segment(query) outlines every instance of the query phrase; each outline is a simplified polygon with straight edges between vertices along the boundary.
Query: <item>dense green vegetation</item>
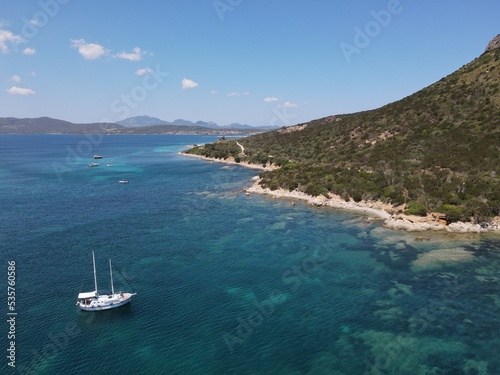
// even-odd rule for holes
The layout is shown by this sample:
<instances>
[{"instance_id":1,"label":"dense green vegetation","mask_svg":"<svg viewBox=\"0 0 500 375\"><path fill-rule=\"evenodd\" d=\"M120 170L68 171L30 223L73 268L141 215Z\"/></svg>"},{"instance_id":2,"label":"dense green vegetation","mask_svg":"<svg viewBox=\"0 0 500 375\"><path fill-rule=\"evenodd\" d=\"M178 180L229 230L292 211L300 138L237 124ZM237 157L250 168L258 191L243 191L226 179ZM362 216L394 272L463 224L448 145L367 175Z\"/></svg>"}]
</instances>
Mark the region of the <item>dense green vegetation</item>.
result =
<instances>
[{"instance_id":1,"label":"dense green vegetation","mask_svg":"<svg viewBox=\"0 0 500 375\"><path fill-rule=\"evenodd\" d=\"M235 141L221 141L188 151L222 159L230 157L260 164L273 163L283 168L261 174L263 186L271 188L298 189L313 195L334 193L347 199L362 200L380 200L397 205L406 204L407 213L423 215L432 210L445 213L448 221L484 221L493 216L500 215L500 49L487 52L442 80L408 97L375 110L351 114L333 116L239 140L245 149L244 155Z\"/></svg>"}]
</instances>

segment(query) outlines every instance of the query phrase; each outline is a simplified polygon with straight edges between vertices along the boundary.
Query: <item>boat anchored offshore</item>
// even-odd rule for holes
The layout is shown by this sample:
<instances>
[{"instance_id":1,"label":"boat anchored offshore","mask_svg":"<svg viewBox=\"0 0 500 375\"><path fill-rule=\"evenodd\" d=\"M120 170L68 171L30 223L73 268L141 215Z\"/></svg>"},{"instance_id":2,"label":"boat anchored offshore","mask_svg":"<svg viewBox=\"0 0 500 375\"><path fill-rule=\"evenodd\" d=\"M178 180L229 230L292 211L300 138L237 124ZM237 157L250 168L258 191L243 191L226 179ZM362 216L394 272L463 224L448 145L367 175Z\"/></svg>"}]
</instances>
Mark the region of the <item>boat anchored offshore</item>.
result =
<instances>
[{"instance_id":1,"label":"boat anchored offshore","mask_svg":"<svg viewBox=\"0 0 500 375\"><path fill-rule=\"evenodd\" d=\"M76 304L84 311L97 311L113 309L125 305L131 301L132 296L136 295L136 293L122 293L124 292L115 293L114 289L111 260L109 260L111 284L111 294L99 294L97 284L95 261L94 253L92 250L94 278L95 290L90 292L79 293Z\"/></svg>"}]
</instances>

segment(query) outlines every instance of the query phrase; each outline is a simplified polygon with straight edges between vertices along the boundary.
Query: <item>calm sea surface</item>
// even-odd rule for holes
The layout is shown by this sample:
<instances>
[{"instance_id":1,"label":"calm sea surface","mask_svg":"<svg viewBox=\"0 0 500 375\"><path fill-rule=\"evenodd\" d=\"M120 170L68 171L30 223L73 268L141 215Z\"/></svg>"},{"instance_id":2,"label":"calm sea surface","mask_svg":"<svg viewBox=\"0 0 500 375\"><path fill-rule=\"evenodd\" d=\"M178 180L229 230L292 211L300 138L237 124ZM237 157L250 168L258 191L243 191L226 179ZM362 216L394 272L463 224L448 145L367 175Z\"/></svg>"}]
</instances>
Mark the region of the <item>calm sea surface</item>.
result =
<instances>
[{"instance_id":1,"label":"calm sea surface","mask_svg":"<svg viewBox=\"0 0 500 375\"><path fill-rule=\"evenodd\" d=\"M242 191L257 171L184 157L176 154L188 145L211 142L217 138L205 136L128 136L0 135L0 312L1 374L327 374L338 375L379 374L466 374L500 374L500 242L498 236L452 236L427 233L411 234L384 229L379 222L355 213L326 209L316 209L287 200L275 200L260 196L246 196ZM138 292L131 304L116 310L96 313L80 312L75 304L78 292L93 290L91 250L95 250L99 291L110 290L108 259L114 260L115 289ZM7 281L8 261L15 261L15 369L9 366ZM88 168L94 154L104 155L98 167ZM117 183L124 177L130 184Z\"/></svg>"}]
</instances>

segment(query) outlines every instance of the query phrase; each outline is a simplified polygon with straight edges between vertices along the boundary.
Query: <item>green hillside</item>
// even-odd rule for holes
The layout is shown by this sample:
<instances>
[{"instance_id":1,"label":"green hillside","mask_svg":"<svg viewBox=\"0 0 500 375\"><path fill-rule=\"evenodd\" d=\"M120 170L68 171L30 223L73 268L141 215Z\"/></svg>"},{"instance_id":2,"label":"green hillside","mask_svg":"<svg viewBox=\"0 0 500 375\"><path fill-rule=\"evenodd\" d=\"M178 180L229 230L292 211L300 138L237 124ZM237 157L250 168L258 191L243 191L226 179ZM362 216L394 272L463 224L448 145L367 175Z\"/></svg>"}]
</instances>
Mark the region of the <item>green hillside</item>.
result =
<instances>
[{"instance_id":1,"label":"green hillside","mask_svg":"<svg viewBox=\"0 0 500 375\"><path fill-rule=\"evenodd\" d=\"M220 141L214 144L194 148L187 152L225 159L229 157L260 164L273 163L282 168L261 174L263 187L297 189L315 195L332 193L356 200L380 200L396 205L406 204L407 213L424 214L429 211L445 212L448 221L469 220L483 221L500 213L500 48L487 52L442 80L412 95L378 109L358 113L332 116L238 140L244 147L244 156L235 141Z\"/></svg>"}]
</instances>

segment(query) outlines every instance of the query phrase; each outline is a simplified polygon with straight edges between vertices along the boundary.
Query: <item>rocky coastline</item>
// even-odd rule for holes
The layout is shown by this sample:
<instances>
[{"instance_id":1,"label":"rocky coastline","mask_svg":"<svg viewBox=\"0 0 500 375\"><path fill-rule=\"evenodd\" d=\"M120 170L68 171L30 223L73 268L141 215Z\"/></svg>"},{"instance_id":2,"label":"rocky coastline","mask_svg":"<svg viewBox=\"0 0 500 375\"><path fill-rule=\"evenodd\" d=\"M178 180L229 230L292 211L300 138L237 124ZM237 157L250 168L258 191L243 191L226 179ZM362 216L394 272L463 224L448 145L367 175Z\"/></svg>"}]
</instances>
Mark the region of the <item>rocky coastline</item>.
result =
<instances>
[{"instance_id":1,"label":"rocky coastline","mask_svg":"<svg viewBox=\"0 0 500 375\"><path fill-rule=\"evenodd\" d=\"M288 191L283 189L271 190L260 185L260 179L255 176L253 185L245 190L247 193L251 193L269 195L278 198L287 198L300 200L317 207L327 207L347 210L359 212L375 217L384 221L384 226L391 229L398 230L403 230L411 232L438 231L443 231L451 233L473 233L500 232L500 222L499 218L486 225L460 222L452 223L448 225L440 220L438 215L430 214L425 217L395 213L391 213L395 210L391 205L376 201L360 202L346 201L339 196L331 194L328 198L324 196L320 196L314 197L299 191Z\"/></svg>"},{"instance_id":2,"label":"rocky coastline","mask_svg":"<svg viewBox=\"0 0 500 375\"><path fill-rule=\"evenodd\" d=\"M271 196L275 198L282 198L303 201L313 206L320 207L328 207L336 209L341 209L360 212L384 221L384 226L391 229L411 232L442 231L450 233L478 233L495 232L500 233L500 217L496 217L492 222L482 224L482 225L469 222L458 222L447 224L440 219L439 215L431 213L424 217L397 213L395 208L391 205L379 201L357 202L352 200L346 201L339 196L330 194L328 198L324 196L312 196L296 190L292 191L281 189L272 190L268 188L263 188L260 184L260 178L256 176L252 179L253 185L245 189L246 194L259 194ZM272 170L278 167L268 165L264 166L242 162L237 162L232 158L225 160L205 157L200 155L196 155L181 153L181 155L193 157L213 162L238 165L259 170Z\"/></svg>"}]
</instances>

